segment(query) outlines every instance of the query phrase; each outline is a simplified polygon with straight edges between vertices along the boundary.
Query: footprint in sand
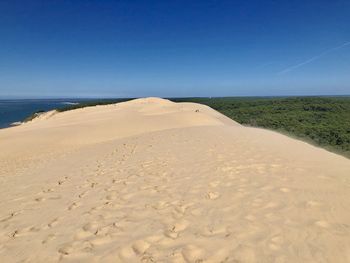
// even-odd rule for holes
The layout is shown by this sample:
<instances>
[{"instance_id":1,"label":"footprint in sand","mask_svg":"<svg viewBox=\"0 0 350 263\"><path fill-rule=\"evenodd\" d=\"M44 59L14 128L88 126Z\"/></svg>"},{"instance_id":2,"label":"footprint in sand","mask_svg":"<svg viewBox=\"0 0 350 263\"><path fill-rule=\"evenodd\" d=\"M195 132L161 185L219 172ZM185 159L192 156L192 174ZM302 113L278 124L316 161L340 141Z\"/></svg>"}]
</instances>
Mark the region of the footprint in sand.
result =
<instances>
[{"instance_id":1,"label":"footprint in sand","mask_svg":"<svg viewBox=\"0 0 350 263\"><path fill-rule=\"evenodd\" d=\"M116 192L113 192L109 194L105 197L105 199L110 201L113 200L117 199L118 196Z\"/></svg>"},{"instance_id":2,"label":"footprint in sand","mask_svg":"<svg viewBox=\"0 0 350 263\"><path fill-rule=\"evenodd\" d=\"M216 226L208 225L210 226L206 226L201 232L201 235L206 237L210 237L216 235L227 235L227 227L223 226Z\"/></svg>"},{"instance_id":3,"label":"footprint in sand","mask_svg":"<svg viewBox=\"0 0 350 263\"><path fill-rule=\"evenodd\" d=\"M280 249L281 248L277 245L273 243L271 243L268 245L269 249L276 251Z\"/></svg>"},{"instance_id":4,"label":"footprint in sand","mask_svg":"<svg viewBox=\"0 0 350 263\"><path fill-rule=\"evenodd\" d=\"M48 227L51 227L49 228L53 227L58 224L59 218L56 218L53 220L49 223L48 222Z\"/></svg>"},{"instance_id":5,"label":"footprint in sand","mask_svg":"<svg viewBox=\"0 0 350 263\"><path fill-rule=\"evenodd\" d=\"M0 222L4 222L9 220L20 213L21 212L14 212L10 213L7 217L6 215L5 217L0 219Z\"/></svg>"},{"instance_id":6,"label":"footprint in sand","mask_svg":"<svg viewBox=\"0 0 350 263\"><path fill-rule=\"evenodd\" d=\"M118 184L123 182L123 180L119 179L113 179L112 182L114 184Z\"/></svg>"},{"instance_id":7,"label":"footprint in sand","mask_svg":"<svg viewBox=\"0 0 350 263\"><path fill-rule=\"evenodd\" d=\"M42 239L42 244L44 244L48 243L54 239L55 239L55 235L53 234L49 234L43 241Z\"/></svg>"},{"instance_id":8,"label":"footprint in sand","mask_svg":"<svg viewBox=\"0 0 350 263\"><path fill-rule=\"evenodd\" d=\"M51 200L58 200L62 198L62 196L60 195L55 195L48 198Z\"/></svg>"},{"instance_id":9,"label":"footprint in sand","mask_svg":"<svg viewBox=\"0 0 350 263\"><path fill-rule=\"evenodd\" d=\"M209 186L214 188L218 186L220 183L220 181L214 181L210 183L209 182Z\"/></svg>"},{"instance_id":10,"label":"footprint in sand","mask_svg":"<svg viewBox=\"0 0 350 263\"><path fill-rule=\"evenodd\" d=\"M180 214L184 215L187 209L193 205L193 203L187 203L189 204L176 205L174 209L175 212Z\"/></svg>"},{"instance_id":11,"label":"footprint in sand","mask_svg":"<svg viewBox=\"0 0 350 263\"><path fill-rule=\"evenodd\" d=\"M79 198L83 198L88 192L89 191L85 191L81 193L78 195Z\"/></svg>"},{"instance_id":12,"label":"footprint in sand","mask_svg":"<svg viewBox=\"0 0 350 263\"><path fill-rule=\"evenodd\" d=\"M330 225L327 221L321 220L320 221L316 221L315 224L317 226L322 228L326 228L330 227Z\"/></svg>"},{"instance_id":13,"label":"footprint in sand","mask_svg":"<svg viewBox=\"0 0 350 263\"><path fill-rule=\"evenodd\" d=\"M88 223L83 226L83 230L89 232L94 233L92 234L96 234L98 233L99 225L97 222L90 222Z\"/></svg>"},{"instance_id":14,"label":"footprint in sand","mask_svg":"<svg viewBox=\"0 0 350 263\"><path fill-rule=\"evenodd\" d=\"M80 203L76 202L73 202L68 208L68 210L72 210L77 208L78 206L79 208Z\"/></svg>"},{"instance_id":15,"label":"footprint in sand","mask_svg":"<svg viewBox=\"0 0 350 263\"><path fill-rule=\"evenodd\" d=\"M288 188L282 187L284 188L280 188L279 190L284 193L287 193L291 191L289 188Z\"/></svg>"},{"instance_id":16,"label":"footprint in sand","mask_svg":"<svg viewBox=\"0 0 350 263\"><path fill-rule=\"evenodd\" d=\"M166 202L164 201L158 201L158 202L150 206L156 210L161 210L166 208L170 205Z\"/></svg>"},{"instance_id":17,"label":"footprint in sand","mask_svg":"<svg viewBox=\"0 0 350 263\"><path fill-rule=\"evenodd\" d=\"M75 241L76 240L80 240L85 239L94 235L93 233L87 231L81 230L79 230L79 232L78 230L74 236Z\"/></svg>"},{"instance_id":18,"label":"footprint in sand","mask_svg":"<svg viewBox=\"0 0 350 263\"><path fill-rule=\"evenodd\" d=\"M188 227L189 223L187 220L182 220L178 222L177 222L172 226L171 230L174 232L179 232L184 230Z\"/></svg>"},{"instance_id":19,"label":"footprint in sand","mask_svg":"<svg viewBox=\"0 0 350 263\"><path fill-rule=\"evenodd\" d=\"M281 247L280 247L283 242L283 240L281 236L273 236L275 237L271 238L270 243L268 245L269 249L276 251L276 250L280 250Z\"/></svg>"},{"instance_id":20,"label":"footprint in sand","mask_svg":"<svg viewBox=\"0 0 350 263\"><path fill-rule=\"evenodd\" d=\"M41 202L47 200L43 197L38 197L34 199L36 202Z\"/></svg>"},{"instance_id":21,"label":"footprint in sand","mask_svg":"<svg viewBox=\"0 0 350 263\"><path fill-rule=\"evenodd\" d=\"M104 235L106 236L98 237L97 237L93 239L89 240L90 244L92 244L94 246L99 246L107 244L111 242L112 240L112 238L108 235Z\"/></svg>"},{"instance_id":22,"label":"footprint in sand","mask_svg":"<svg viewBox=\"0 0 350 263\"><path fill-rule=\"evenodd\" d=\"M90 222L86 224L81 229L77 231L74 237L76 240L80 240L93 236L101 235L100 237L96 237L93 241L94 245L98 245L105 244L111 241L111 239L109 235L108 236L108 231L112 228L116 228L118 227L116 223L103 227L101 227L101 225L96 222Z\"/></svg>"},{"instance_id":23,"label":"footprint in sand","mask_svg":"<svg viewBox=\"0 0 350 263\"><path fill-rule=\"evenodd\" d=\"M136 262L137 258L137 257L133 248L127 246L122 248L118 251L118 255L121 260L124 260L121 262ZM115 260L116 256L112 255L113 256L113 260Z\"/></svg>"},{"instance_id":24,"label":"footprint in sand","mask_svg":"<svg viewBox=\"0 0 350 263\"><path fill-rule=\"evenodd\" d=\"M258 262L256 256L254 249L250 247L244 245L240 245L233 251L234 259L236 259L232 262L238 262L253 263Z\"/></svg>"},{"instance_id":25,"label":"footprint in sand","mask_svg":"<svg viewBox=\"0 0 350 263\"><path fill-rule=\"evenodd\" d=\"M42 193L47 193L54 192L54 189L53 188L49 188L47 189L42 191Z\"/></svg>"},{"instance_id":26,"label":"footprint in sand","mask_svg":"<svg viewBox=\"0 0 350 263\"><path fill-rule=\"evenodd\" d=\"M181 220L172 225L170 225L164 233L164 235L173 239L176 239L178 237L179 233L180 232L184 230L188 227L189 223L187 220Z\"/></svg>"},{"instance_id":27,"label":"footprint in sand","mask_svg":"<svg viewBox=\"0 0 350 263\"><path fill-rule=\"evenodd\" d=\"M172 239L176 239L177 238L179 234L176 232L174 232L170 230L166 230L165 232L164 230L164 234L167 238L168 237Z\"/></svg>"},{"instance_id":28,"label":"footprint in sand","mask_svg":"<svg viewBox=\"0 0 350 263\"><path fill-rule=\"evenodd\" d=\"M184 258L187 262L204 262L204 259L205 251L197 246L193 245L187 245L186 247L182 249L182 254Z\"/></svg>"},{"instance_id":29,"label":"footprint in sand","mask_svg":"<svg viewBox=\"0 0 350 263\"><path fill-rule=\"evenodd\" d=\"M92 182L90 185L91 188L95 188L98 184L97 182Z\"/></svg>"},{"instance_id":30,"label":"footprint in sand","mask_svg":"<svg viewBox=\"0 0 350 263\"><path fill-rule=\"evenodd\" d=\"M216 192L208 192L206 196L207 199L214 200L219 198L220 196L220 194Z\"/></svg>"},{"instance_id":31,"label":"footprint in sand","mask_svg":"<svg viewBox=\"0 0 350 263\"><path fill-rule=\"evenodd\" d=\"M57 182L59 184L57 185L62 185L67 179L68 181L68 177L66 177L68 176L64 177L64 179L62 179Z\"/></svg>"},{"instance_id":32,"label":"footprint in sand","mask_svg":"<svg viewBox=\"0 0 350 263\"><path fill-rule=\"evenodd\" d=\"M276 208L281 205L277 202L269 201L271 202L266 203L266 205L262 207L265 209Z\"/></svg>"},{"instance_id":33,"label":"footprint in sand","mask_svg":"<svg viewBox=\"0 0 350 263\"><path fill-rule=\"evenodd\" d=\"M26 228L25 227L24 232L27 232L29 235L29 233L38 232L42 230L42 228L40 227L35 226L31 226Z\"/></svg>"},{"instance_id":34,"label":"footprint in sand","mask_svg":"<svg viewBox=\"0 0 350 263\"><path fill-rule=\"evenodd\" d=\"M10 234L9 236L13 238L15 238L21 236L25 236L30 234L34 232L37 232L41 230L42 229L34 226L29 226L31 227L26 227L21 229L17 229Z\"/></svg>"},{"instance_id":35,"label":"footprint in sand","mask_svg":"<svg viewBox=\"0 0 350 263\"><path fill-rule=\"evenodd\" d=\"M12 238L13 238L17 237L19 233L19 230L14 230L13 232L8 235Z\"/></svg>"},{"instance_id":36,"label":"footprint in sand","mask_svg":"<svg viewBox=\"0 0 350 263\"><path fill-rule=\"evenodd\" d=\"M137 254L141 255L145 253L147 249L151 246L151 244L143 240L139 240L135 242L132 246L132 248L135 252Z\"/></svg>"},{"instance_id":37,"label":"footprint in sand","mask_svg":"<svg viewBox=\"0 0 350 263\"><path fill-rule=\"evenodd\" d=\"M199 216L202 215L203 211L203 209L201 208L196 208L192 210L191 213L191 214L195 216Z\"/></svg>"},{"instance_id":38,"label":"footprint in sand","mask_svg":"<svg viewBox=\"0 0 350 263\"><path fill-rule=\"evenodd\" d=\"M62 246L58 249L58 251L59 253L64 255L68 255L72 253L73 251L74 253L74 249L72 245L70 244L66 244Z\"/></svg>"}]
</instances>

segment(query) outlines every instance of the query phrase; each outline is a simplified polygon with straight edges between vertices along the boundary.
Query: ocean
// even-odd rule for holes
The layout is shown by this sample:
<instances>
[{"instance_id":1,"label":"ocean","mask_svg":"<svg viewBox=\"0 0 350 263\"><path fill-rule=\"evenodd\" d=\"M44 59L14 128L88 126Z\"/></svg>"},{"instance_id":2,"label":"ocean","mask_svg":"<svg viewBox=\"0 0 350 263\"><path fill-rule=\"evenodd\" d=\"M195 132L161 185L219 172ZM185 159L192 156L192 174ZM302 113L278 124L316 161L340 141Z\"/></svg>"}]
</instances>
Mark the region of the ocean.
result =
<instances>
[{"instance_id":1,"label":"ocean","mask_svg":"<svg viewBox=\"0 0 350 263\"><path fill-rule=\"evenodd\" d=\"M16 100L18 99L11 99L1 100L0 98L0 128L5 128L10 127L12 123L17 122L23 121L27 117L36 112L41 111L47 111L52 110L57 108L61 108L73 103L78 103L82 101L81 99L22 99Z\"/></svg>"}]
</instances>

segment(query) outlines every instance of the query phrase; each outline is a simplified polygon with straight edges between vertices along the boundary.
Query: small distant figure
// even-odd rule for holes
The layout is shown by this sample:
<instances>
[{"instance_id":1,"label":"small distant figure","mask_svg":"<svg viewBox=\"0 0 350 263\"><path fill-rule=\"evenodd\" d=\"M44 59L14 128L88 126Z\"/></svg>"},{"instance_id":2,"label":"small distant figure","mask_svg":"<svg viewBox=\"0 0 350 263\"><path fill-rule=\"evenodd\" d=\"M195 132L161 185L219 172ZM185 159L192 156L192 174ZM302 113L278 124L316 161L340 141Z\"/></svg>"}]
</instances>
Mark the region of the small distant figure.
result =
<instances>
[{"instance_id":1,"label":"small distant figure","mask_svg":"<svg viewBox=\"0 0 350 263\"><path fill-rule=\"evenodd\" d=\"M196 109L195 112L199 112L199 109Z\"/></svg>"}]
</instances>

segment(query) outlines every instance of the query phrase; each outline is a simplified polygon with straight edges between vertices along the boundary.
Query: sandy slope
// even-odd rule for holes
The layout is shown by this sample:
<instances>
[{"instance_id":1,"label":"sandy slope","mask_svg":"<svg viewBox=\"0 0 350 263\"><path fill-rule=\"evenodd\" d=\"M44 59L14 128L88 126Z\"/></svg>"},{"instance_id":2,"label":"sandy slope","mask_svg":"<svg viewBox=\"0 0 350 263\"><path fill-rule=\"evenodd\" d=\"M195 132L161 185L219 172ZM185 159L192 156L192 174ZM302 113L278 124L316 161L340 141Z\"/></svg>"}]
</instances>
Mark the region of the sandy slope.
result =
<instances>
[{"instance_id":1,"label":"sandy slope","mask_svg":"<svg viewBox=\"0 0 350 263\"><path fill-rule=\"evenodd\" d=\"M32 122L13 128L0 130L0 262L254 262L350 262L350 160L270 131L243 127L205 106L191 103L176 103L154 98L149 98L113 105L87 108L56 114L52 112Z\"/></svg>"}]
</instances>

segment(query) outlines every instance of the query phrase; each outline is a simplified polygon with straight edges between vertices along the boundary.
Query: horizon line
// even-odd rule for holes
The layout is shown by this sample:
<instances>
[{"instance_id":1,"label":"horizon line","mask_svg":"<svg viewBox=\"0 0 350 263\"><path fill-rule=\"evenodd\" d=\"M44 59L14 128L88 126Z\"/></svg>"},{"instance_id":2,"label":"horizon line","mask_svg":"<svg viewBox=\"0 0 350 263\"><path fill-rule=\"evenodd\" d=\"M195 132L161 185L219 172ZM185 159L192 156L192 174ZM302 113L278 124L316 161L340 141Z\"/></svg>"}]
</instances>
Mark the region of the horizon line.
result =
<instances>
[{"instance_id":1,"label":"horizon line","mask_svg":"<svg viewBox=\"0 0 350 263\"><path fill-rule=\"evenodd\" d=\"M275 97L349 97L350 93L348 94L316 94L307 94L300 95L302 94L276 95L236 95L214 96L146 96L124 97L83 97L77 96L67 97L61 96L63 97L28 97L14 96L4 97L0 96L0 100L65 100L69 99L92 100L99 99L106 100L111 99L109 100L118 99L135 99L151 97L157 97L166 99L189 98L233 98L238 97L236 98L244 97L249 98L249 97L253 98L262 97L260 98Z\"/></svg>"}]
</instances>

